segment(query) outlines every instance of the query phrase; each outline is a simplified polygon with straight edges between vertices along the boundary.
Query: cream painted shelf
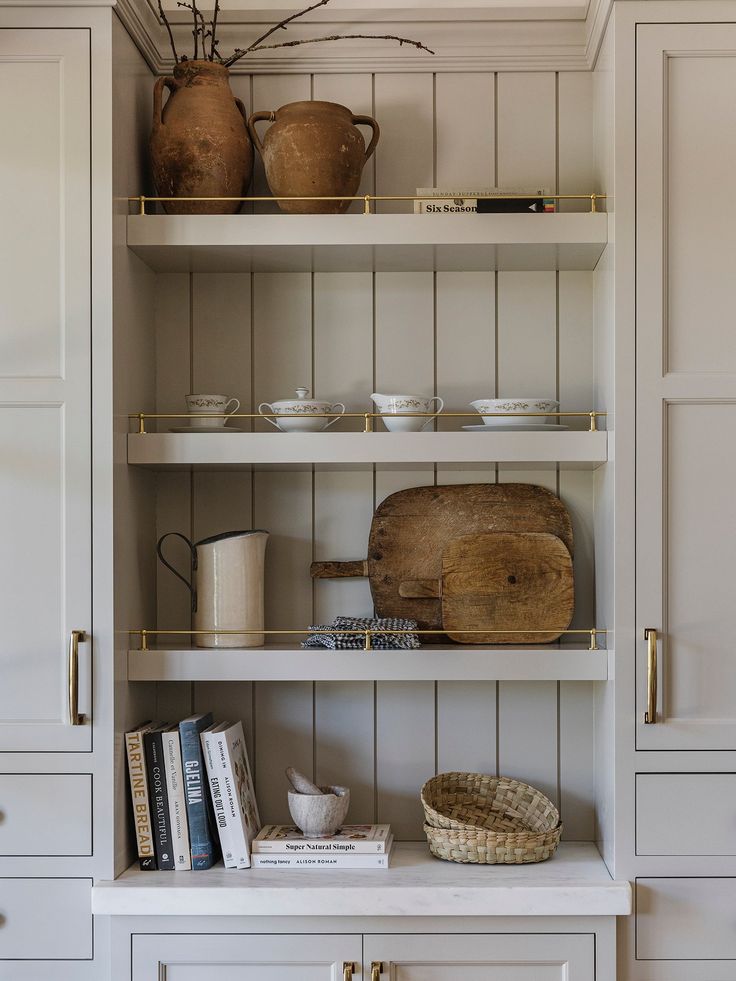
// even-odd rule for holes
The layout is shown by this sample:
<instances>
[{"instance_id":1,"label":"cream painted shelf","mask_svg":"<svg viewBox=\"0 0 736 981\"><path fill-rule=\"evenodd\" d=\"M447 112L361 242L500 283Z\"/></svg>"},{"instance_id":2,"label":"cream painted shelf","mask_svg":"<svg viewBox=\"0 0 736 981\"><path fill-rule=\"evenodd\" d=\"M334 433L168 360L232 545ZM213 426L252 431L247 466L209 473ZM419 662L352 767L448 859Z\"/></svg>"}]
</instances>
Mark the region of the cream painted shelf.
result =
<instances>
[{"instance_id":1,"label":"cream painted shelf","mask_svg":"<svg viewBox=\"0 0 736 981\"><path fill-rule=\"evenodd\" d=\"M443 463L471 466L487 463L513 464L517 469L554 467L558 464L567 469L595 469L606 462L608 434L604 432L574 431L539 432L335 433L290 434L284 433L160 433L128 434L128 463L158 470L207 469L218 470L260 468L309 469L313 464L325 469L357 469L378 464L405 470L420 465Z\"/></svg>"},{"instance_id":2,"label":"cream painted shelf","mask_svg":"<svg viewBox=\"0 0 736 981\"><path fill-rule=\"evenodd\" d=\"M433 216L407 214L302 216L289 215L179 216L157 215L130 215L127 220L127 244L149 267L160 272L190 271L195 272L395 271L586 270L594 269L608 241L608 219L605 213L560 213L556 214L439 215Z\"/></svg>"},{"instance_id":3,"label":"cream painted shelf","mask_svg":"<svg viewBox=\"0 0 736 981\"><path fill-rule=\"evenodd\" d=\"M498 647L426 646L417 651L353 651L303 650L295 644L288 646L272 644L255 649L210 650L194 648L158 649L145 651L131 650L128 654L128 680L133 681L433 681L550 681L605 681L608 676L608 662L611 652L605 650L589 651L586 646L574 645L544 648Z\"/></svg>"},{"instance_id":4,"label":"cream painted shelf","mask_svg":"<svg viewBox=\"0 0 736 981\"><path fill-rule=\"evenodd\" d=\"M92 891L92 913L100 915L165 916L393 916L623 916L631 912L631 890L629 882L613 880L593 843L562 843L554 857L545 863L514 866L467 866L433 859L425 843L400 843L395 849L391 867L386 870L225 870L220 866L200 872L143 872L132 866L118 880L97 882Z\"/></svg>"}]
</instances>

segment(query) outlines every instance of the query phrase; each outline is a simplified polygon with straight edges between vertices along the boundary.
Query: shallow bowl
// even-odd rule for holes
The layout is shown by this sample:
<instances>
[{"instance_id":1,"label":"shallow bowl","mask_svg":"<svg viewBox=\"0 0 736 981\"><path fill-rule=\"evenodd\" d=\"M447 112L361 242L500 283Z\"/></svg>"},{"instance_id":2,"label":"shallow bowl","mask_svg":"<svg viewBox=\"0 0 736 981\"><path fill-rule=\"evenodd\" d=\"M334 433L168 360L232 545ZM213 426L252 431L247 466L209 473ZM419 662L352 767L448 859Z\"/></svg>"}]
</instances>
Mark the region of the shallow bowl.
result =
<instances>
[{"instance_id":1,"label":"shallow bowl","mask_svg":"<svg viewBox=\"0 0 736 981\"><path fill-rule=\"evenodd\" d=\"M502 399L478 399L469 404L482 416L484 424L490 427L495 425L512 426L526 426L532 423L543 424L557 421L557 417L540 417L521 415L517 413L554 412L558 409L559 402L553 399L534 397L510 397ZM500 415L484 415L484 413L500 413Z\"/></svg>"}]
</instances>

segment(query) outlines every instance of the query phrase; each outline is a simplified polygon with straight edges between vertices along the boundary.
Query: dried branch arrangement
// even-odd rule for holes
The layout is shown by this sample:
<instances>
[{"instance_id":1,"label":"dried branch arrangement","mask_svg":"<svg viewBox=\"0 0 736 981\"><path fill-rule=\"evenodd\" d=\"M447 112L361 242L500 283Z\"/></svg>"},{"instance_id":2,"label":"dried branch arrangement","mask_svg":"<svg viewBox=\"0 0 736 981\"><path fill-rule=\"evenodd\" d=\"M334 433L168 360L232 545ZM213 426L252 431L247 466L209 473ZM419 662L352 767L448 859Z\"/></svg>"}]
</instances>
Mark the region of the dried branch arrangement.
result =
<instances>
[{"instance_id":1,"label":"dried branch arrangement","mask_svg":"<svg viewBox=\"0 0 736 981\"><path fill-rule=\"evenodd\" d=\"M435 54L430 48L418 41L393 35L369 34L349 34L300 39L266 44L267 40L278 31L287 29L288 24L318 8L327 5L331 0L321 0L286 18L274 25L246 48L236 48L231 56L224 58L218 50L217 23L220 10L219 0L215 0L212 18L208 23L197 5L197 0L178 0L177 6L188 10L192 13L193 58L217 62L228 68L251 53L264 50L297 46L303 44L325 42L347 39L375 38L396 41L401 47L405 44ZM161 20L167 30L175 62L179 63L188 61L187 55L178 56L171 26L162 5L162 0L158 0L158 9Z\"/></svg>"}]
</instances>

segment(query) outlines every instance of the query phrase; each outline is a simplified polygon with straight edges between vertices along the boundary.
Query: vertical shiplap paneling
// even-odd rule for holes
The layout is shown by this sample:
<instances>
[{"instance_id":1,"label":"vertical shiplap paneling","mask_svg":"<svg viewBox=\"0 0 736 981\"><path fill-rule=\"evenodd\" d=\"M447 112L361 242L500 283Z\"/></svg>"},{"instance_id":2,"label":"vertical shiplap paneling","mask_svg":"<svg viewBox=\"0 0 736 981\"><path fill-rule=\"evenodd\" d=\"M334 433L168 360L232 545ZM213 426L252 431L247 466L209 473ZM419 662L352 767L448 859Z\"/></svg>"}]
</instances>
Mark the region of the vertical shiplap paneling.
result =
<instances>
[{"instance_id":1,"label":"vertical shiplap paneling","mask_svg":"<svg viewBox=\"0 0 736 981\"><path fill-rule=\"evenodd\" d=\"M349 274L314 274L314 386L316 397L345 403L347 411L363 411L370 407L369 397L373 389L373 276L368 272ZM371 683L323 682L315 685L315 775L320 784L348 784L351 789L351 822L373 821L375 806L374 769L374 687ZM373 476L369 470L315 472L314 491L314 555L317 560L363 558L367 553L367 541L373 509ZM367 580L314 581L315 621L327 624L338 614L370 615L373 607ZM367 74L314 76L314 98L346 104L354 114L373 115L372 76ZM374 188L374 159L364 168L359 193L371 193ZM336 422L334 430L360 430L363 424L357 419ZM370 130L362 128L366 143L370 140ZM361 208L354 203L349 210L355 212Z\"/></svg>"},{"instance_id":2,"label":"vertical shiplap paneling","mask_svg":"<svg viewBox=\"0 0 736 981\"><path fill-rule=\"evenodd\" d=\"M184 396L191 391L191 367L190 276L186 274L158 275L156 295L156 412L186 412ZM185 472L159 473L157 480L157 537L174 530L191 538L191 475ZM157 566L157 626L161 629L188 629L191 625L191 599L189 593L178 579L159 562ZM187 684L172 684L158 683L157 688L157 715L163 719L173 719L186 716L190 709L191 686ZM168 539L165 550L168 560L173 561L185 576L189 576L190 557L186 546L178 539ZM164 432L185 420L160 420L159 429ZM187 644L190 638L161 636L158 641L163 643L180 642Z\"/></svg>"},{"instance_id":3,"label":"vertical shiplap paneling","mask_svg":"<svg viewBox=\"0 0 736 981\"><path fill-rule=\"evenodd\" d=\"M589 72L560 72L558 78L558 130L559 194L590 194L594 189L593 96L593 75ZM560 202L560 211L590 211L590 203L583 201Z\"/></svg>"},{"instance_id":4,"label":"vertical shiplap paneling","mask_svg":"<svg viewBox=\"0 0 736 981\"><path fill-rule=\"evenodd\" d=\"M417 684L381 683L376 686L376 759L378 820L392 822L398 838L421 838L422 816L418 795L422 782L435 770L435 685L431 681ZM380 273L375 275L375 391L386 393L434 394L434 282L432 273ZM431 74L402 75L387 74L374 77L375 113L383 132L376 155L376 192L380 194L414 194L417 187L434 184L434 80ZM418 471L376 471L376 504L397 489L434 483L434 468L428 467ZM412 212L412 203L398 203L378 210Z\"/></svg>"},{"instance_id":5,"label":"vertical shiplap paneling","mask_svg":"<svg viewBox=\"0 0 736 981\"><path fill-rule=\"evenodd\" d=\"M503 272L498 274L498 329L497 364L498 392L500 396L555 395L557 386L556 311L556 273L519 273ZM539 183L556 188L556 79L553 73L500 73L497 78L497 177L499 186L516 187ZM499 683L498 728L499 772L526 780L558 799L558 686L554 682L525 683ZM550 471L514 471L499 467L499 480L537 483L556 491L556 475Z\"/></svg>"},{"instance_id":6,"label":"vertical shiplap paneling","mask_svg":"<svg viewBox=\"0 0 736 981\"><path fill-rule=\"evenodd\" d=\"M266 627L303 629L312 618L312 593L308 570L312 555L312 475L307 472L261 471L254 475L254 525L270 532L266 563ZM312 386L311 274L259 274L253 276L253 405L293 396L296 386ZM288 821L284 767L294 765L311 775L313 771L313 685L309 683L277 682L256 684L255 700L256 786L263 821ZM309 75L255 76L252 82L252 110L277 110L282 104L311 98L311 79ZM254 194L268 193L261 160L257 159L254 177ZM257 210L278 213L277 206L260 206ZM261 124L260 131L263 135L268 124ZM258 424L263 431L269 423Z\"/></svg>"},{"instance_id":7,"label":"vertical shiplap paneling","mask_svg":"<svg viewBox=\"0 0 736 981\"><path fill-rule=\"evenodd\" d=\"M433 76L429 74L387 74L377 74L374 81L375 115L381 127L381 138L376 151L375 177L377 195L415 195L417 187L433 186L434 182L434 107ZM414 205L410 202L388 202L377 206L377 213L411 213Z\"/></svg>"},{"instance_id":8,"label":"vertical shiplap paneling","mask_svg":"<svg viewBox=\"0 0 736 981\"><path fill-rule=\"evenodd\" d=\"M251 274L195 274L192 278L192 373L194 390L204 393L226 394L239 400L242 412L250 412L251 401ZM246 472L200 472L193 475L193 532L196 540L226 531L245 530L252 527L252 476ZM252 684L248 682L222 684L206 682L194 685L195 711L216 710L217 719L239 720L243 722L250 753L253 760L254 739L252 711ZM233 424L245 428L243 419Z\"/></svg>"},{"instance_id":9,"label":"vertical shiplap paneling","mask_svg":"<svg viewBox=\"0 0 736 981\"><path fill-rule=\"evenodd\" d=\"M443 397L447 411L472 411L468 403L476 398L495 395L495 273L489 272L437 272L436 277L436 392ZM444 188L487 187L495 183L495 75L488 73L437 74L435 84L436 130L436 185ZM496 772L496 683L441 682L437 684L437 770L461 769ZM438 484L495 481L495 464L471 470L459 470L438 466L436 472ZM456 430L471 419L449 419L438 423L439 429Z\"/></svg>"},{"instance_id":10,"label":"vertical shiplap paneling","mask_svg":"<svg viewBox=\"0 0 736 981\"><path fill-rule=\"evenodd\" d=\"M562 682L559 686L559 708L560 808L567 840L591 839L594 835L594 799L595 795L594 740L580 735L593 732L594 688L592 684ZM560 272L558 279L559 289L558 352L560 409L574 411L594 408L594 372L595 364L593 306L593 274L588 272ZM591 73L560 73L558 80L558 165L559 193L586 193L593 190L594 159L592 118L593 82ZM576 608L573 626L586 627L595 625L594 498L594 473L561 470L559 476L559 494L572 515L575 545L574 567L576 590ZM561 210L588 211L588 203L562 202ZM574 428L586 428L587 421L569 422Z\"/></svg>"}]
</instances>

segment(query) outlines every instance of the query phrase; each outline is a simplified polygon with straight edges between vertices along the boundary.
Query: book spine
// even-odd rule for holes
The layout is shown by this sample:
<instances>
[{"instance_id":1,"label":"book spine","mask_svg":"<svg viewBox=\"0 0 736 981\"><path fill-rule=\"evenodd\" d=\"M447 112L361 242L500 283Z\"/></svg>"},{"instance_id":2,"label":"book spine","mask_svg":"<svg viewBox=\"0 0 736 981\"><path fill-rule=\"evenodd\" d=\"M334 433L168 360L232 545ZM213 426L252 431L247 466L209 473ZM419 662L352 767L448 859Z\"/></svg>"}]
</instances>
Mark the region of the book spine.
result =
<instances>
[{"instance_id":1,"label":"book spine","mask_svg":"<svg viewBox=\"0 0 736 981\"><path fill-rule=\"evenodd\" d=\"M256 840L251 843L251 850L254 854L307 855L368 855L385 854L387 850L385 840L377 841L361 841L348 844L328 843L322 844L280 840L268 841Z\"/></svg>"},{"instance_id":2,"label":"book spine","mask_svg":"<svg viewBox=\"0 0 736 981\"><path fill-rule=\"evenodd\" d=\"M154 732L144 734L145 755L149 784L149 792L151 803L154 845L158 870L173 870L175 866L171 843L171 837L169 811L161 733Z\"/></svg>"},{"instance_id":3,"label":"book spine","mask_svg":"<svg viewBox=\"0 0 736 981\"><path fill-rule=\"evenodd\" d=\"M388 868L390 855L344 855L334 856L266 854L253 854L252 859L253 868L281 868L358 869Z\"/></svg>"},{"instance_id":4,"label":"book spine","mask_svg":"<svg viewBox=\"0 0 736 981\"><path fill-rule=\"evenodd\" d=\"M237 867L242 869L251 867L249 843L238 800L232 757L226 731L215 733L216 743L215 763L219 768L222 783L223 795L228 827L233 854Z\"/></svg>"},{"instance_id":5,"label":"book spine","mask_svg":"<svg viewBox=\"0 0 736 981\"><path fill-rule=\"evenodd\" d=\"M178 729L165 732L162 738L166 776L173 852L175 869L182 871L191 870L190 846L184 789L183 770Z\"/></svg>"},{"instance_id":6,"label":"book spine","mask_svg":"<svg viewBox=\"0 0 736 981\"><path fill-rule=\"evenodd\" d=\"M224 864L226 868L237 868L237 864L234 859L222 790L220 771L216 766L215 755L215 734L204 732L201 737L205 761L216 824L219 836Z\"/></svg>"},{"instance_id":7,"label":"book spine","mask_svg":"<svg viewBox=\"0 0 736 981\"><path fill-rule=\"evenodd\" d=\"M139 731L126 733L126 747L137 851L141 870L156 870L156 861L152 830L150 801L148 788L143 737L143 733Z\"/></svg>"},{"instance_id":8,"label":"book spine","mask_svg":"<svg viewBox=\"0 0 736 981\"><path fill-rule=\"evenodd\" d=\"M195 722L185 722L180 725L181 748L185 795L191 852L192 870L204 870L213 866L215 859L215 852L208 814L208 794L198 727Z\"/></svg>"}]
</instances>

